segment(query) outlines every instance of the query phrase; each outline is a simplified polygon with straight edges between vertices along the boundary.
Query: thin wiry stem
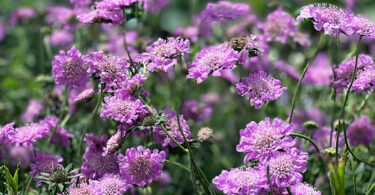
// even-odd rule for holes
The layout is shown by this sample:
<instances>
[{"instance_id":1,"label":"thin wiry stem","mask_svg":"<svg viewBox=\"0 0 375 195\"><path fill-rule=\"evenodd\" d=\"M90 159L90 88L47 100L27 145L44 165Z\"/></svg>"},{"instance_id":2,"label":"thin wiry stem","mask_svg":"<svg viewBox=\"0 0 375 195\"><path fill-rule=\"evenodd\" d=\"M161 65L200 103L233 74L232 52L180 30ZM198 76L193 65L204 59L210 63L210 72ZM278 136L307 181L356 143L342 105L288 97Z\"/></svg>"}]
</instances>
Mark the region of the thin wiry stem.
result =
<instances>
[{"instance_id":1,"label":"thin wiry stem","mask_svg":"<svg viewBox=\"0 0 375 195\"><path fill-rule=\"evenodd\" d=\"M181 149L184 153L188 153L188 150L186 149L180 144L170 135L166 129L163 124L160 124L160 126L163 130L166 135Z\"/></svg>"}]
</instances>

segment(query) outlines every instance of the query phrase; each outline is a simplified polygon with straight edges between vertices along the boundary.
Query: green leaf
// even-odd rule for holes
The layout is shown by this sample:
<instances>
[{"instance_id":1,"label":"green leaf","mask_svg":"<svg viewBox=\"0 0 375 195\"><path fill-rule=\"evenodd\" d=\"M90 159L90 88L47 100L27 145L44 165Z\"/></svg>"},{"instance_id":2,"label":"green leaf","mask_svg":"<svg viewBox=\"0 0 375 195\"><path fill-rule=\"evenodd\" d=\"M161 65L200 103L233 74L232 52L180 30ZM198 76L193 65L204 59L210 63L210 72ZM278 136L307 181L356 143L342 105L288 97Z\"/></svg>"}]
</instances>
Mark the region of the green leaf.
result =
<instances>
[{"instance_id":1,"label":"green leaf","mask_svg":"<svg viewBox=\"0 0 375 195\"><path fill-rule=\"evenodd\" d=\"M15 173L13 177L12 175L7 167L5 165L1 167L5 170L6 179L8 188L8 194L11 195L16 195L18 192L18 175L19 165L18 165Z\"/></svg>"},{"instance_id":2,"label":"green leaf","mask_svg":"<svg viewBox=\"0 0 375 195\"><path fill-rule=\"evenodd\" d=\"M57 185L61 193L62 191L63 193L64 187L64 185L60 183Z\"/></svg>"}]
</instances>

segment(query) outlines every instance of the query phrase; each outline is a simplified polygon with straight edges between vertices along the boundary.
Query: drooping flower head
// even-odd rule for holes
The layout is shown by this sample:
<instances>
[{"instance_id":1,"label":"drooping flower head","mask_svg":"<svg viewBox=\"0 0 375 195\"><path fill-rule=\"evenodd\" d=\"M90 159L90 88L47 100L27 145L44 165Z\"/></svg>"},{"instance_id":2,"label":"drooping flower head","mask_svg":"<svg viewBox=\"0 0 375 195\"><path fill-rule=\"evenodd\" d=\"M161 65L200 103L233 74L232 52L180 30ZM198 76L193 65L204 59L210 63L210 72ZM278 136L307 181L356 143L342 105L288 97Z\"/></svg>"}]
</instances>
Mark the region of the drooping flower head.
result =
<instances>
[{"instance_id":1,"label":"drooping flower head","mask_svg":"<svg viewBox=\"0 0 375 195\"><path fill-rule=\"evenodd\" d=\"M22 114L21 116L21 120L24 122L31 122L35 120L36 118L40 116L40 112L44 109L43 102L42 100L31 99L30 101L29 99L28 105L26 109Z\"/></svg>"},{"instance_id":2,"label":"drooping flower head","mask_svg":"<svg viewBox=\"0 0 375 195\"><path fill-rule=\"evenodd\" d=\"M317 189L310 185L306 183L297 183L290 188L293 195L321 195L321 192L317 190Z\"/></svg>"},{"instance_id":3,"label":"drooping flower head","mask_svg":"<svg viewBox=\"0 0 375 195\"><path fill-rule=\"evenodd\" d=\"M286 122L278 118L276 118L271 121L271 119L267 117L265 120L259 122L258 124L253 121L248 124L245 129L240 130L240 134L241 138L239 143L236 148L238 152L242 152L247 153L243 163L247 164L251 160L260 160L267 159L273 155L277 150L281 149L285 150L293 146L294 142L288 134L293 131L293 127Z\"/></svg>"},{"instance_id":4,"label":"drooping flower head","mask_svg":"<svg viewBox=\"0 0 375 195\"><path fill-rule=\"evenodd\" d=\"M36 123L31 123L27 125L19 128L16 128L15 130L10 137L10 141L14 144L18 145L22 145L26 147L33 146L36 141L44 137L48 137L49 133L49 129L47 125L43 123L38 124Z\"/></svg>"},{"instance_id":5,"label":"drooping flower head","mask_svg":"<svg viewBox=\"0 0 375 195\"><path fill-rule=\"evenodd\" d=\"M10 123L2 127L0 127L0 143L1 145L5 145L9 143L10 143L10 138L9 138L14 132L14 126L15 122L11 122L13 123Z\"/></svg>"},{"instance_id":6,"label":"drooping flower head","mask_svg":"<svg viewBox=\"0 0 375 195\"><path fill-rule=\"evenodd\" d=\"M133 148L127 149L125 156L121 154L118 155L118 159L120 167L120 174L123 179L125 179L126 183L130 184L134 184L140 186L149 185L153 180L157 180L161 175L164 161L166 157L166 153L163 151L160 152L156 149L151 152L151 150L147 149L142 146L138 146L137 148Z\"/></svg>"},{"instance_id":7,"label":"drooping flower head","mask_svg":"<svg viewBox=\"0 0 375 195\"><path fill-rule=\"evenodd\" d=\"M368 93L370 93L372 89L375 89L375 65L373 64L370 65L364 68L364 70L359 72L356 79L354 80L351 91L352 90L358 93L365 91Z\"/></svg>"},{"instance_id":8,"label":"drooping flower head","mask_svg":"<svg viewBox=\"0 0 375 195\"><path fill-rule=\"evenodd\" d=\"M159 13L162 9L168 5L169 1L170 0L144 0L144 9L154 14L155 14Z\"/></svg>"},{"instance_id":9,"label":"drooping flower head","mask_svg":"<svg viewBox=\"0 0 375 195\"><path fill-rule=\"evenodd\" d=\"M296 24L294 19L290 14L286 12L280 7L278 9L272 12L268 15L265 23L259 25L262 30L264 31L267 42L268 41L274 40L282 43L286 43L286 42L289 37L293 37L296 34L297 30L297 24Z\"/></svg>"},{"instance_id":10,"label":"drooping flower head","mask_svg":"<svg viewBox=\"0 0 375 195\"><path fill-rule=\"evenodd\" d=\"M262 189L267 188L267 177L265 171L250 167L245 169L236 168L229 171L223 170L220 175L215 177L212 182L215 184L216 188L222 191L226 194L239 194L256 195L261 193Z\"/></svg>"},{"instance_id":11,"label":"drooping flower head","mask_svg":"<svg viewBox=\"0 0 375 195\"><path fill-rule=\"evenodd\" d=\"M52 61L52 76L57 84L67 85L69 88L83 86L89 78L86 70L84 67L83 58L80 52L73 46L67 53L61 50L59 54L55 56L54 61Z\"/></svg>"},{"instance_id":12,"label":"drooping flower head","mask_svg":"<svg viewBox=\"0 0 375 195\"><path fill-rule=\"evenodd\" d=\"M87 101L91 99L94 94L94 89L90 88L88 89L83 90L81 93L80 93L74 98L74 102Z\"/></svg>"},{"instance_id":13,"label":"drooping flower head","mask_svg":"<svg viewBox=\"0 0 375 195\"><path fill-rule=\"evenodd\" d=\"M182 55L190 52L189 48L190 44L189 40L180 38L170 37L166 40L160 38L155 42L146 48L146 52L141 55L140 59L147 64L147 70L151 72L158 71L165 72L169 72L174 70L174 66L177 62L178 57Z\"/></svg>"},{"instance_id":14,"label":"drooping flower head","mask_svg":"<svg viewBox=\"0 0 375 195\"><path fill-rule=\"evenodd\" d=\"M266 102L278 99L282 95L283 91L287 89L286 87L281 87L281 81L273 78L269 75L262 71L252 73L247 77L241 79L239 83L236 84L236 90L239 95L244 96L250 99L250 104L253 105L255 104L256 109L262 108L263 102Z\"/></svg>"},{"instance_id":15,"label":"drooping flower head","mask_svg":"<svg viewBox=\"0 0 375 195\"><path fill-rule=\"evenodd\" d=\"M43 123L47 126L49 130L49 134L51 134L54 128L55 130L55 132L51 140L51 143L54 144L60 145L64 147L69 147L71 143L69 139L74 137L74 135L65 129L58 125L56 128L56 126L58 122L58 118L54 117L51 117L47 116L40 122Z\"/></svg>"},{"instance_id":16,"label":"drooping flower head","mask_svg":"<svg viewBox=\"0 0 375 195\"><path fill-rule=\"evenodd\" d=\"M165 128L170 135L172 137L180 144L184 144L184 138L179 129L176 112L172 111L168 108L166 108L163 113L163 115L167 115L167 119L166 120L163 124ZM161 144L163 147L167 147L168 145L172 147L176 147L176 144L166 135L161 126L157 126L154 130L154 137L157 143ZM191 137L191 133L188 125L183 116L184 115L179 115L179 120L181 128L187 140L190 141Z\"/></svg>"},{"instance_id":17,"label":"drooping flower head","mask_svg":"<svg viewBox=\"0 0 375 195\"><path fill-rule=\"evenodd\" d=\"M123 131L123 135L121 136L121 131L119 131L121 130L117 131L117 133L112 136L111 137L108 141L107 141L105 149L104 147L104 151L103 155L105 156L109 154L113 154L118 148L119 150L121 139L122 136L124 136L125 131L124 133Z\"/></svg>"},{"instance_id":18,"label":"drooping flower head","mask_svg":"<svg viewBox=\"0 0 375 195\"><path fill-rule=\"evenodd\" d=\"M358 146L360 144L366 145L367 146L371 144L374 138L375 134L375 128L371 123L371 122L367 117L366 115L362 115L362 117L358 119L355 119L353 123L349 125L348 129L347 130L347 136L350 144L354 146Z\"/></svg>"},{"instance_id":19,"label":"drooping flower head","mask_svg":"<svg viewBox=\"0 0 375 195\"><path fill-rule=\"evenodd\" d=\"M341 32L343 32L348 35L352 34L352 30L350 25L354 16L354 15L351 11L342 9L330 4L311 4L301 8L300 14L297 18L297 21L301 21L303 19L308 19L312 20L314 24L314 28L318 31L324 31L324 33L336 36Z\"/></svg>"},{"instance_id":20,"label":"drooping flower head","mask_svg":"<svg viewBox=\"0 0 375 195\"><path fill-rule=\"evenodd\" d=\"M189 72L186 78L193 78L197 79L198 84L202 82L207 79L211 72L213 76L221 76L221 70L228 69L232 69L237 68L235 64L239 57L238 53L231 48L225 44L217 46L214 46L202 49L196 56L193 62L189 66Z\"/></svg>"},{"instance_id":21,"label":"drooping flower head","mask_svg":"<svg viewBox=\"0 0 375 195\"><path fill-rule=\"evenodd\" d=\"M104 148L106 146L107 138L106 136L95 136L91 134L87 134L85 137L85 141L87 146L86 151L83 157L85 161L82 165L82 172L85 177L89 179L99 179L106 174L116 174L119 170L119 166L117 160L116 155L110 154L103 156Z\"/></svg>"},{"instance_id":22,"label":"drooping flower head","mask_svg":"<svg viewBox=\"0 0 375 195\"><path fill-rule=\"evenodd\" d=\"M143 74L138 73L131 78L126 81L125 86L126 92L129 94L133 94L139 90L141 90L143 89L142 84L143 83L147 80L147 76L146 78Z\"/></svg>"},{"instance_id":23,"label":"drooping flower head","mask_svg":"<svg viewBox=\"0 0 375 195\"><path fill-rule=\"evenodd\" d=\"M43 172L48 173L52 173L52 171L56 168L62 167L61 163L63 159L61 157L53 156L47 153L43 153L40 151L36 151L35 154L35 158L34 156L33 162L30 166L31 168L30 175L34 176L35 181L38 183L40 180L35 178L35 177L41 175L39 174Z\"/></svg>"},{"instance_id":24,"label":"drooping flower head","mask_svg":"<svg viewBox=\"0 0 375 195\"><path fill-rule=\"evenodd\" d=\"M135 98L127 93L125 89L115 92L115 96L109 97L105 97L102 111L101 116L102 119L108 118L112 118L116 121L130 125L132 125L138 120L136 119L141 119L146 115L148 114L148 111L146 107L140 100Z\"/></svg>"},{"instance_id":25,"label":"drooping flower head","mask_svg":"<svg viewBox=\"0 0 375 195\"><path fill-rule=\"evenodd\" d=\"M93 195L123 195L131 186L121 179L119 175L109 174L108 174L104 176L98 181L92 181L91 184L93 187Z\"/></svg>"},{"instance_id":26,"label":"drooping flower head","mask_svg":"<svg viewBox=\"0 0 375 195\"><path fill-rule=\"evenodd\" d=\"M89 67L88 72L93 75L100 78L101 82L106 84L105 91L111 92L120 89L124 86L124 82L128 79L128 72L129 64L126 59L121 58L117 56L107 56L102 52L90 52L85 58L85 64Z\"/></svg>"},{"instance_id":27,"label":"drooping flower head","mask_svg":"<svg viewBox=\"0 0 375 195\"><path fill-rule=\"evenodd\" d=\"M288 187L301 182L303 178L302 173L306 171L306 169L308 154L300 151L296 148L292 148L284 152L278 152L274 154L272 158L268 161L261 161L262 166L266 167L269 166L269 170L270 180L271 185L275 186L279 188L283 188Z\"/></svg>"}]
</instances>

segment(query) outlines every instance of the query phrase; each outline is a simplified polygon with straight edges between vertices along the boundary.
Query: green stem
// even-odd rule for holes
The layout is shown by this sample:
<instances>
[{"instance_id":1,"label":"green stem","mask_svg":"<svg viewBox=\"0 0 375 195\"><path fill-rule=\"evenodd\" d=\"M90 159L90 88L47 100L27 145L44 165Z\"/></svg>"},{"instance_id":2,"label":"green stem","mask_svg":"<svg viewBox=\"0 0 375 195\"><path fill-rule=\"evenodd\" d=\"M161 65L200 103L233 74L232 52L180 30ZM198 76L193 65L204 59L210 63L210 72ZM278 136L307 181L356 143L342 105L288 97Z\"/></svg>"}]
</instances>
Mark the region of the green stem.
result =
<instances>
[{"instance_id":1,"label":"green stem","mask_svg":"<svg viewBox=\"0 0 375 195\"><path fill-rule=\"evenodd\" d=\"M271 195L272 193L272 188L270 182L270 177L269 168L269 164L267 167L267 183L269 186L269 188L270 190L268 194Z\"/></svg>"},{"instance_id":2,"label":"green stem","mask_svg":"<svg viewBox=\"0 0 375 195\"><path fill-rule=\"evenodd\" d=\"M370 195L371 193L375 188L375 184L374 182L366 193L366 195Z\"/></svg>"},{"instance_id":3,"label":"green stem","mask_svg":"<svg viewBox=\"0 0 375 195\"><path fill-rule=\"evenodd\" d=\"M315 142L309 137L306 136L302 134L296 133L290 133L289 135L293 137L297 137L302 138L309 141L315 148L320 155L321 152L319 148Z\"/></svg>"},{"instance_id":4,"label":"green stem","mask_svg":"<svg viewBox=\"0 0 375 195\"><path fill-rule=\"evenodd\" d=\"M354 187L354 195L358 194L357 193L357 187L356 178L355 169L353 161L353 156L351 156L349 157L351 166L352 176Z\"/></svg>"},{"instance_id":5,"label":"green stem","mask_svg":"<svg viewBox=\"0 0 375 195\"><path fill-rule=\"evenodd\" d=\"M167 135L184 153L189 153L187 149L186 149L180 144L170 135L166 129L163 124L160 124L160 126Z\"/></svg>"},{"instance_id":6,"label":"green stem","mask_svg":"<svg viewBox=\"0 0 375 195\"><path fill-rule=\"evenodd\" d=\"M185 166L184 165L177 162L166 160L164 161L170 164L172 164L181 168L191 173L190 169Z\"/></svg>"},{"instance_id":7,"label":"green stem","mask_svg":"<svg viewBox=\"0 0 375 195\"><path fill-rule=\"evenodd\" d=\"M71 117L67 107L69 98L69 92L66 86L64 86L64 98L63 103L60 114L59 115L58 120L51 133L48 139L47 146L50 144L52 139L55 134L58 127L60 121L63 117L65 113L65 111L68 111L68 115L66 116L65 117L63 121L65 121L67 116ZM60 123L65 125L66 121L65 123ZM63 126L62 124L61 126Z\"/></svg>"},{"instance_id":8,"label":"green stem","mask_svg":"<svg viewBox=\"0 0 375 195\"><path fill-rule=\"evenodd\" d=\"M286 189L288 193L288 195L292 195L292 193L290 189L290 187L286 187Z\"/></svg>"}]
</instances>

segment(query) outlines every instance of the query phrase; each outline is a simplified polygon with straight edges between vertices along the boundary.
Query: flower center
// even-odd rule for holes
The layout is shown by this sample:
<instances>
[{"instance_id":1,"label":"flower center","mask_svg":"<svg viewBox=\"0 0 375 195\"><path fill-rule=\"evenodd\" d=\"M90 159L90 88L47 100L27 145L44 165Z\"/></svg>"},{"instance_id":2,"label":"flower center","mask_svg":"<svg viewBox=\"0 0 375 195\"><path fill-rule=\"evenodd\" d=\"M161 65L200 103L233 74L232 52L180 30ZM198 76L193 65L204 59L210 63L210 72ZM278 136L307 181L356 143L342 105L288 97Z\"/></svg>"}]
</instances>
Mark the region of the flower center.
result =
<instances>
[{"instance_id":1,"label":"flower center","mask_svg":"<svg viewBox=\"0 0 375 195\"><path fill-rule=\"evenodd\" d=\"M281 178L284 177L288 177L295 169L292 158L290 155L285 154L279 156L274 159L271 159L270 164L269 162L270 174L273 176Z\"/></svg>"}]
</instances>

